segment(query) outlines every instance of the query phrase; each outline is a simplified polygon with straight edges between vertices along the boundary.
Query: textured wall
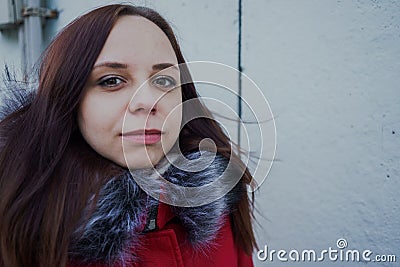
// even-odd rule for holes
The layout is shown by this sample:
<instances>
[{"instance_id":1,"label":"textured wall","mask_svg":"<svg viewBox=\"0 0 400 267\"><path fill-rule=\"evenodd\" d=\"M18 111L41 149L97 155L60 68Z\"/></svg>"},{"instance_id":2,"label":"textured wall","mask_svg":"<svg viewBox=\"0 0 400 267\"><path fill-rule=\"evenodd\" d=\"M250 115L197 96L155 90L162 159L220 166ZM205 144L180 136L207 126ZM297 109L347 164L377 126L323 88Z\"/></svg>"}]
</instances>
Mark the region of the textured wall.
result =
<instances>
[{"instance_id":1,"label":"textured wall","mask_svg":"<svg viewBox=\"0 0 400 267\"><path fill-rule=\"evenodd\" d=\"M277 161L266 181L257 194L257 206L260 210L259 220L264 229L259 231L258 240L261 245L268 244L271 249L321 249L336 248L336 239L343 238L347 239L349 249L369 249L378 254L396 254L400 262L399 211L400 163L400 1L310 1L275 1L244 1L243 31L244 53L244 72L254 79L269 99L277 124ZM361 266L361 263L333 263L325 261L317 266ZM267 265L268 261L258 266L282 266L277 260ZM398 266L395 264L371 263L367 266ZM304 266L297 263L292 266Z\"/></svg>"},{"instance_id":2,"label":"textured wall","mask_svg":"<svg viewBox=\"0 0 400 267\"><path fill-rule=\"evenodd\" d=\"M242 33L242 64L244 72L257 83L268 99L275 116L277 131L277 143L276 160L268 177L256 193L257 222L257 239L262 249L266 243L271 250L312 249L319 251L330 248L336 249L336 239L345 238L349 249L370 250L377 254L395 254L400 262L399 208L400 168L400 1L355 0L351 1L315 0L279 0L257 1L243 0ZM156 8L174 25L187 60L210 60L238 67L238 1L176 1L140 1L134 2ZM44 36L46 41L74 17L96 6L110 1L72 1L54 0L48 1L50 6L62 10L59 19L48 22ZM1 34L0 39L0 60L20 64L17 36ZM262 262L255 259L256 266L315 266L361 266L363 263L325 261L318 263L282 263L278 260ZM243 97L254 99L254 93L243 87ZM393 263L369 263L368 266L397 266ZM228 95L226 101L235 106L235 99ZM214 92L216 97L223 98L220 92ZM244 110L244 117L248 116L248 110ZM257 138L250 135L251 140Z\"/></svg>"}]
</instances>

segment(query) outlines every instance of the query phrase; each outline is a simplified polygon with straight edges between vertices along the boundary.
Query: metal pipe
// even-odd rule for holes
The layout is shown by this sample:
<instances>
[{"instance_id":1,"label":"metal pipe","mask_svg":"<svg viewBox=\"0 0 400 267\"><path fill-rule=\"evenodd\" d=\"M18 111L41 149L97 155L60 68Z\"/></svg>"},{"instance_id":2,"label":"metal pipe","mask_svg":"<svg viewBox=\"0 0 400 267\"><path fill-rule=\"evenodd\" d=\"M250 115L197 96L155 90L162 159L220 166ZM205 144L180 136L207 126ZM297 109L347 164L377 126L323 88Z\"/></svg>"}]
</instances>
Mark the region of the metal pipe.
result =
<instances>
[{"instance_id":1,"label":"metal pipe","mask_svg":"<svg viewBox=\"0 0 400 267\"><path fill-rule=\"evenodd\" d=\"M40 56L42 48L42 33L41 16L34 16L30 15L24 17L24 43L23 48L24 46L24 52L26 75L27 73L29 77L29 73L34 70L36 64ZM39 8L40 6L40 0L25 0L25 6Z\"/></svg>"},{"instance_id":2,"label":"metal pipe","mask_svg":"<svg viewBox=\"0 0 400 267\"><path fill-rule=\"evenodd\" d=\"M21 27L18 27L18 32L19 48L21 52L21 69L23 74L25 75L27 74L26 55L26 48L25 35L25 31L23 26L19 26ZM24 79L26 78L25 76Z\"/></svg>"}]
</instances>

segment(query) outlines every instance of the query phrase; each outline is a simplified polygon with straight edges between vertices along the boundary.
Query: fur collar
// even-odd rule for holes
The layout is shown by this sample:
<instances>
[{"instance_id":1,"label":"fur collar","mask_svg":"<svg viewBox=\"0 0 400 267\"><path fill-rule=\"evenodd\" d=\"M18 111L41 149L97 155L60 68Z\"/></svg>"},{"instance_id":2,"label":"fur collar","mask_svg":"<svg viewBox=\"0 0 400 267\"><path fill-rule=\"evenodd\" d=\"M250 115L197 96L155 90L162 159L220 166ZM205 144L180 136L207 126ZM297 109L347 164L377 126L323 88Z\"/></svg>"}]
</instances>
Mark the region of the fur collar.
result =
<instances>
[{"instance_id":1,"label":"fur collar","mask_svg":"<svg viewBox=\"0 0 400 267\"><path fill-rule=\"evenodd\" d=\"M36 88L36 85L32 83L18 81L14 74L13 74L6 65L4 72L2 76L3 80L3 84L0 84L0 121L4 119L8 115L28 105L32 101L36 91L32 88Z\"/></svg>"},{"instance_id":2,"label":"fur collar","mask_svg":"<svg viewBox=\"0 0 400 267\"><path fill-rule=\"evenodd\" d=\"M96 209L86 224L78 228L71 244L69 254L71 259L78 262L88 263L99 262L109 264L115 262L126 263L136 260L132 257L130 249L140 246L140 238L143 233L143 223L149 210L158 206L158 201L146 194L137 184L128 170L120 176L112 178L101 190ZM211 245L213 240L220 229L223 217L232 212L243 192L243 185L239 182L228 194L209 204L196 207L171 207L174 213L187 232L188 240L194 247L201 250ZM186 173L171 165L163 176L170 182L184 186L193 186L205 184L217 179L227 165L227 160L218 154L211 164L204 170L194 173ZM200 152L194 152L185 156L189 159L194 159L200 157Z\"/></svg>"}]
</instances>

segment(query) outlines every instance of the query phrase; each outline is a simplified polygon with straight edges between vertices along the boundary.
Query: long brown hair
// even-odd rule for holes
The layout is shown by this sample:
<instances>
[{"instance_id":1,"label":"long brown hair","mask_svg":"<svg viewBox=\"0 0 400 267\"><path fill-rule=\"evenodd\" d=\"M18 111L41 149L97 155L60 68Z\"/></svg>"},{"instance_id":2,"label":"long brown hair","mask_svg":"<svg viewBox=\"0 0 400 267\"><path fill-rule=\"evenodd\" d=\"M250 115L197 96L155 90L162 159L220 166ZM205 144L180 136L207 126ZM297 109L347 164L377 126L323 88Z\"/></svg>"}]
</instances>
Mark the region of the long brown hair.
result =
<instances>
[{"instance_id":1,"label":"long brown hair","mask_svg":"<svg viewBox=\"0 0 400 267\"><path fill-rule=\"evenodd\" d=\"M76 113L83 94L83 89L95 62L113 26L121 15L135 15L144 17L155 23L168 37L180 64L185 62L171 27L156 11L147 8L128 5L108 5L92 11L74 20L59 33L43 54L39 71L39 83L38 88L31 102L6 117L0 123L0 265L5 266L65 266L68 260L68 250L71 234L79 223L90 197L97 194L107 177L121 171L121 167L100 156L87 145L79 131L76 120ZM206 137L214 140L220 153L228 158L232 152L231 142L215 121L207 119L196 119L185 125L180 135L181 148L187 151L198 149L199 141ZM231 218L235 242L249 255L255 246L255 240L252 227L252 203L249 199L247 193L243 193L242 197ZM183 101L198 98L194 85L190 83L182 86ZM243 192L246 192L246 185L250 183L252 177L247 169L242 178ZM198 104L207 115L208 111L198 100ZM234 157L240 162L239 156Z\"/></svg>"}]
</instances>

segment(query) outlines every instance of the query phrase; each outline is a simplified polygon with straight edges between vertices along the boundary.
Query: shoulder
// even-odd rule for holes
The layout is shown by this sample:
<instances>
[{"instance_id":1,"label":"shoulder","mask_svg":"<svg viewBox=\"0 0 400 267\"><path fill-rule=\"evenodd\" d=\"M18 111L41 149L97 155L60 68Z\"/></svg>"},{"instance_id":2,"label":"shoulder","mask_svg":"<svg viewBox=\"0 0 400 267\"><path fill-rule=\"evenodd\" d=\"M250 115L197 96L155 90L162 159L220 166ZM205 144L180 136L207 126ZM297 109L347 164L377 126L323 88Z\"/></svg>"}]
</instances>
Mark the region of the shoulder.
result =
<instances>
[{"instance_id":1,"label":"shoulder","mask_svg":"<svg viewBox=\"0 0 400 267\"><path fill-rule=\"evenodd\" d=\"M217 236L215 240L215 247L219 249L215 253L214 258L216 262L215 266L237 266L246 267L253 266L252 258L251 255L247 255L240 247L238 247L234 241L234 237L231 225L231 220L230 216L225 216L223 225Z\"/></svg>"}]
</instances>

